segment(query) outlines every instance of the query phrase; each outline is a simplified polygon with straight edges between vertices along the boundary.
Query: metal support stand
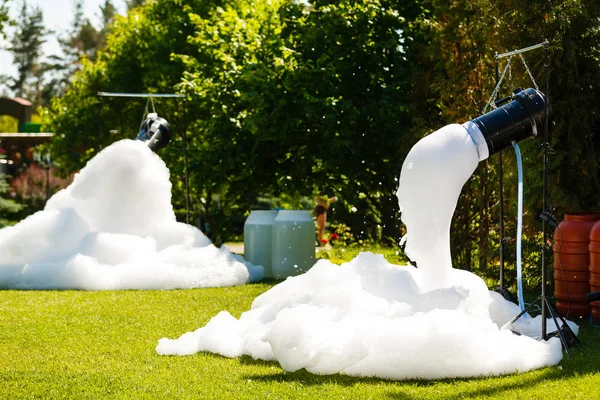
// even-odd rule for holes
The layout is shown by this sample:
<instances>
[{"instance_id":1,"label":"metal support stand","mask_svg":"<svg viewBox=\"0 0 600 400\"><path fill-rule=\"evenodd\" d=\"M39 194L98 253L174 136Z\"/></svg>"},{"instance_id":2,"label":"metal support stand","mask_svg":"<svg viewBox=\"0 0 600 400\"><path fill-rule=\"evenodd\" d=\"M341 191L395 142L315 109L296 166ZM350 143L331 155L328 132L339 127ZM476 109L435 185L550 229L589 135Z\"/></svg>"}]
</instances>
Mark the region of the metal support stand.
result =
<instances>
[{"instance_id":1,"label":"metal support stand","mask_svg":"<svg viewBox=\"0 0 600 400\"><path fill-rule=\"evenodd\" d=\"M182 112L183 118L183 132L184 154L185 191L186 203L186 223L189 223L190 216L189 203L189 191L188 168L188 152L187 133L186 110L186 100L185 95L169 93L165 94L157 93L131 93L109 92L97 92L98 99L97 126L97 134L98 148L101 149L100 133L101 109L102 104L100 100L104 97L115 97L138 98L174 98L183 100L183 108Z\"/></svg>"},{"instance_id":2,"label":"metal support stand","mask_svg":"<svg viewBox=\"0 0 600 400\"><path fill-rule=\"evenodd\" d=\"M502 153L501 150L498 154L498 165L499 187L499 262L500 266L499 271L499 286L497 290L505 299L513 301L511 294L506 288L504 284L504 259L503 257L505 240L504 233L504 210L503 203L504 205L503 186L503 172ZM496 52L496 60L495 64L496 68L496 82L498 85L499 79L499 59Z\"/></svg>"},{"instance_id":3,"label":"metal support stand","mask_svg":"<svg viewBox=\"0 0 600 400\"><path fill-rule=\"evenodd\" d=\"M502 152L498 152L498 168L499 190L499 287L495 290L498 292L506 299L510 301L514 301L514 298L506 288L504 282L504 246L506 242L504 234L504 207L503 184L503 175ZM543 47L547 47L548 43L546 39L544 42L535 45L501 54L495 53L495 72L496 84L500 85L499 64L499 60L503 58L509 57ZM547 85L547 76L546 78L546 87Z\"/></svg>"},{"instance_id":4,"label":"metal support stand","mask_svg":"<svg viewBox=\"0 0 600 400\"><path fill-rule=\"evenodd\" d=\"M546 268L546 260L547 222L552 221L554 217L549 213L548 194L548 158L550 150L548 129L549 125L549 93L548 62L549 56L548 47L549 43L546 39L544 42L536 45L495 56L497 61L501 58L517 54L542 47L545 49L545 58L544 71L545 87L544 92L546 99L544 113L544 141L542 145L543 151L543 210L540 216L542 223L542 236L541 257L542 271L541 276L542 280L540 296L508 323L512 324L524 315L539 301L541 308L541 339L546 340L550 337L558 336L569 357L571 357L570 347L580 342L563 317L558 312L556 308L547 295L546 288L546 281L547 277ZM547 311L549 312L556 327L556 331L547 334ZM501 288L503 291L503 261L500 266ZM501 232L500 260L502 260L503 242L503 232ZM501 230L503 227L503 209L501 204L500 208ZM500 189L502 191L502 177L500 174ZM496 74L498 74L498 63L496 63ZM559 326L559 319L563 323Z\"/></svg>"},{"instance_id":5,"label":"metal support stand","mask_svg":"<svg viewBox=\"0 0 600 400\"><path fill-rule=\"evenodd\" d=\"M573 356L571 355L570 347L580 343L580 341L571 329L564 318L559 313L548 297L543 294L535 301L531 303L522 311L510 321L507 325L510 325L527 313L535 305L539 299L542 310L542 339L546 340L550 337L558 336L569 357ZM547 308L557 329L549 334L546 333L546 315L545 311ZM558 319L563 323L559 325ZM544 294L544 289L541 290Z\"/></svg>"}]
</instances>

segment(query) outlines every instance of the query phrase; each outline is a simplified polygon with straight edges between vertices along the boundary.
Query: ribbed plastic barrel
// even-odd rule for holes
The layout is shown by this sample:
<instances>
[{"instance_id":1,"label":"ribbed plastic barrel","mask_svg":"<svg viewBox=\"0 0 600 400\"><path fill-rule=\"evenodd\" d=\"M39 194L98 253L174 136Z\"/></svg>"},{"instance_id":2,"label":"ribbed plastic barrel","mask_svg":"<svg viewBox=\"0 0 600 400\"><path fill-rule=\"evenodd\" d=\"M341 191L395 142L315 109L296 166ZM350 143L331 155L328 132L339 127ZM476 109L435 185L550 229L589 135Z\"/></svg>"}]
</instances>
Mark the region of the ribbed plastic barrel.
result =
<instances>
[{"instance_id":1,"label":"ribbed plastic barrel","mask_svg":"<svg viewBox=\"0 0 600 400\"><path fill-rule=\"evenodd\" d=\"M557 309L562 316L574 318L587 318L590 313L590 305L585 295L590 292L589 274L590 257L588 248L590 243L590 232L600 217L600 212L575 212L573 213L566 213L564 219L554 233L554 243L552 247L554 254L554 294Z\"/></svg>"},{"instance_id":2,"label":"ribbed plastic barrel","mask_svg":"<svg viewBox=\"0 0 600 400\"><path fill-rule=\"evenodd\" d=\"M278 211L266 210L253 210L244 223L244 258L253 264L264 266L264 278L273 278L272 265L272 232L273 224L277 215Z\"/></svg>"},{"instance_id":3,"label":"ribbed plastic barrel","mask_svg":"<svg viewBox=\"0 0 600 400\"><path fill-rule=\"evenodd\" d=\"M590 292L595 292L600 291L600 222L597 222L592 229L590 233L590 245L589 243L590 261L589 269L590 275L589 281L590 287ZM600 324L600 301L590 302L592 319L595 324Z\"/></svg>"},{"instance_id":4,"label":"ribbed plastic barrel","mask_svg":"<svg viewBox=\"0 0 600 400\"><path fill-rule=\"evenodd\" d=\"M278 279L282 279L301 274L309 270L313 265L315 261L315 224L309 211L297 210L280 210L273 224L272 237L272 266L273 276Z\"/></svg>"}]
</instances>

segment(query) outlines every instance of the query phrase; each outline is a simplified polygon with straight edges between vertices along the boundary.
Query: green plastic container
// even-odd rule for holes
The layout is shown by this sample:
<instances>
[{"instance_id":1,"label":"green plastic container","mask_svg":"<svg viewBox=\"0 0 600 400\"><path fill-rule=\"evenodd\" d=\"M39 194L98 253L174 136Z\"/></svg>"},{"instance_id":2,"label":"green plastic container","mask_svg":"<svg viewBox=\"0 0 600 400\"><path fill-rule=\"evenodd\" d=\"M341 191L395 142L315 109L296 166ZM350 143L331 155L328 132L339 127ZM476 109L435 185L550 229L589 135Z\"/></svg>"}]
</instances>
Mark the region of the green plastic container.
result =
<instances>
[{"instance_id":1,"label":"green plastic container","mask_svg":"<svg viewBox=\"0 0 600 400\"><path fill-rule=\"evenodd\" d=\"M256 210L251 212L244 224L244 258L253 264L264 266L264 278L273 278L271 256L272 258L272 230L273 224L279 211Z\"/></svg>"},{"instance_id":2,"label":"green plastic container","mask_svg":"<svg viewBox=\"0 0 600 400\"><path fill-rule=\"evenodd\" d=\"M299 210L280 210L273 224L272 233L272 271L274 278L281 279L301 274L307 271L314 265L315 259L315 224L309 211Z\"/></svg>"}]
</instances>

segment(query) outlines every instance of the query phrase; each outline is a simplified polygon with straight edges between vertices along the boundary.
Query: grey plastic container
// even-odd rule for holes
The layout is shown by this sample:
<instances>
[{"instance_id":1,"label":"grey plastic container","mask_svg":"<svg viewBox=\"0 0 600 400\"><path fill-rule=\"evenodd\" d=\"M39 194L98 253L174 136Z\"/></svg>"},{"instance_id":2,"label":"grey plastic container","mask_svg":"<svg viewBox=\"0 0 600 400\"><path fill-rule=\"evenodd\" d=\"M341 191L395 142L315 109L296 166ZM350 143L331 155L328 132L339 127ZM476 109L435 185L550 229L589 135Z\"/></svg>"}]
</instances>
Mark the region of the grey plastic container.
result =
<instances>
[{"instance_id":1,"label":"grey plastic container","mask_svg":"<svg viewBox=\"0 0 600 400\"><path fill-rule=\"evenodd\" d=\"M244 226L244 259L254 264L264 266L264 278L273 278L272 267L272 227L278 212L273 210L253 210L246 220Z\"/></svg>"},{"instance_id":2,"label":"grey plastic container","mask_svg":"<svg viewBox=\"0 0 600 400\"><path fill-rule=\"evenodd\" d=\"M280 279L301 274L309 270L313 265L315 261L315 224L309 211L299 210L280 210L273 224L272 233L272 273L275 278Z\"/></svg>"}]
</instances>

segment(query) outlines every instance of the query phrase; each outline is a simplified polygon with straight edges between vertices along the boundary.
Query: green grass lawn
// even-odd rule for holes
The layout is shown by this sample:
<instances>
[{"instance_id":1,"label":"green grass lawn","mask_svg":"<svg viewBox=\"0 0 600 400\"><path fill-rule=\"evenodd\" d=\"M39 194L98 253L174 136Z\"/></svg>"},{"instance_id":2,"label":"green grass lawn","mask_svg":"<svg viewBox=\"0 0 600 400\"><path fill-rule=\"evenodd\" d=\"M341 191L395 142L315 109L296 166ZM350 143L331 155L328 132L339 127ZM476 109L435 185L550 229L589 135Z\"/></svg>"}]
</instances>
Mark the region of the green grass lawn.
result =
<instances>
[{"instance_id":1,"label":"green grass lawn","mask_svg":"<svg viewBox=\"0 0 600 400\"><path fill-rule=\"evenodd\" d=\"M40 398L105 398L284 399L448 399L471 398L541 399L600 399L600 331L583 322L580 337L584 345L572 349L573 358L565 357L559 365L518 375L487 378L396 382L370 378L357 378L339 375L318 376L302 371L286 374L276 362L256 361L248 357L230 359L207 353L183 357L157 355L154 350L160 337L174 338L204 325L221 310L228 310L236 317L249 308L254 298L276 284L272 282L226 288L162 291L116 291L96 292L74 291L0 291L0 399Z\"/></svg>"}]
</instances>

